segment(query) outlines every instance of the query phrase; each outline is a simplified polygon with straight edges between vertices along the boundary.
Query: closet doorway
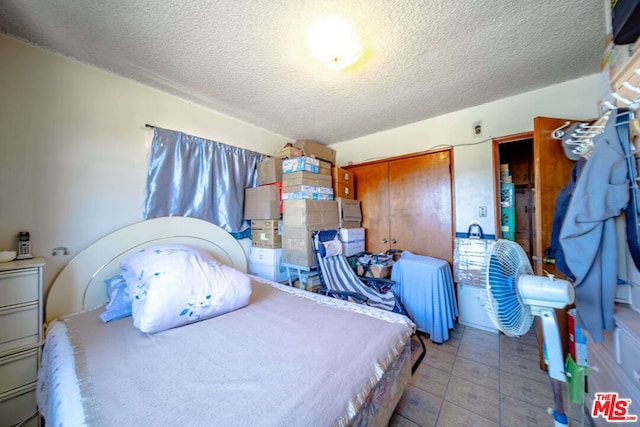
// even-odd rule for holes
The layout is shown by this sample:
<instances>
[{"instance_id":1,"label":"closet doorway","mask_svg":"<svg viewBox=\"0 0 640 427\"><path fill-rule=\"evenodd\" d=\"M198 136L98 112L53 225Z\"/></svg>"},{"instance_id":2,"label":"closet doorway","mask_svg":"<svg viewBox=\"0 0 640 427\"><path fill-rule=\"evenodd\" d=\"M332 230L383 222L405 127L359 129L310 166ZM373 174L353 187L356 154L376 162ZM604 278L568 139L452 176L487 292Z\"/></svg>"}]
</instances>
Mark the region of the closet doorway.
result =
<instances>
[{"instance_id":1,"label":"closet doorway","mask_svg":"<svg viewBox=\"0 0 640 427\"><path fill-rule=\"evenodd\" d=\"M513 158L515 173L521 174L514 180L521 183L523 189L525 183L522 171L530 170L529 181L533 204L527 206L529 220L524 210L524 206L515 206L515 219L523 218L515 230L524 230L525 225L522 221L532 221L531 235L533 240L531 258L533 269L536 275L553 274L557 277L564 278L563 274L555 269L555 265L549 260L545 260L544 252L550 245L556 198L559 191L569 180L574 163L565 156L560 140L552 138L555 130L568 128L576 120L541 117L536 117L533 122L533 131L499 138L493 139L494 182L496 198L495 204L496 214L496 238L503 238L500 199L500 164ZM565 310L555 310L565 357L568 351L568 336ZM539 329L539 361L541 369L546 370L542 348L543 338ZM523 192L520 197L527 200ZM514 203L518 203L517 196ZM524 163L529 164L525 168Z\"/></svg>"},{"instance_id":2,"label":"closet doorway","mask_svg":"<svg viewBox=\"0 0 640 427\"><path fill-rule=\"evenodd\" d=\"M494 140L494 150L498 149L496 162L499 166L498 199L497 213L496 217L499 221L500 237L518 242L532 262L535 239L535 229L534 208L535 186L533 172L533 133L527 133L506 138Z\"/></svg>"}]
</instances>

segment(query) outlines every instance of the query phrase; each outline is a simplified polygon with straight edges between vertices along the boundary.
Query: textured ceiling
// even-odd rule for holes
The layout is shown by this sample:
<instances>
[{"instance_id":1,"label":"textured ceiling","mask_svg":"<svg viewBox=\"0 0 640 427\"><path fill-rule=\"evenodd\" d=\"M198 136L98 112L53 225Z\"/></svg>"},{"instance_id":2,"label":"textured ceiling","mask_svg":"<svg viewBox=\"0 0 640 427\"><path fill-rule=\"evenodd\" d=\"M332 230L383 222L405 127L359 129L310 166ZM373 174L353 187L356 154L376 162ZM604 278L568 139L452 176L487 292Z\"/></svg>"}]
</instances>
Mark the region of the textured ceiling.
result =
<instances>
[{"instance_id":1,"label":"textured ceiling","mask_svg":"<svg viewBox=\"0 0 640 427\"><path fill-rule=\"evenodd\" d=\"M138 0L0 0L0 31L184 98L287 137L315 139L325 143L333 143L392 128L597 72L604 46L605 24L603 0L463 0L338 0L318 1L296 0L201 0L179 1ZM309 56L305 45L306 31L316 17L340 12L353 22L365 45L365 54L358 64L339 72L327 68Z\"/></svg>"}]
</instances>

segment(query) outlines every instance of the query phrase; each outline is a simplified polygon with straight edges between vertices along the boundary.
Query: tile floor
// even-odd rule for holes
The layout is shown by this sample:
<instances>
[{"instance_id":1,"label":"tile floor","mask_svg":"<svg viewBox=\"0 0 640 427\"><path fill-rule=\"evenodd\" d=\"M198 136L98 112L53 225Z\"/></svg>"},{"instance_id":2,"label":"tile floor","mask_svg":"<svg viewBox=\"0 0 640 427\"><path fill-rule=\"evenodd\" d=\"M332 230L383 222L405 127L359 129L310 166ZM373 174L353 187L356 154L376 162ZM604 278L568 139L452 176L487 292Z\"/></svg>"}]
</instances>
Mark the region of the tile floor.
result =
<instances>
[{"instance_id":1,"label":"tile floor","mask_svg":"<svg viewBox=\"0 0 640 427\"><path fill-rule=\"evenodd\" d=\"M405 427L488 426L553 426L553 421L546 409L553 406L553 396L547 373L539 369L537 336L533 327L525 337L510 338L502 334L494 334L457 324L449 340L440 346L425 338L427 353L396 408L389 425ZM570 426L592 426L590 420L583 412L580 405L569 405L566 411L571 420ZM414 336L414 358L418 353L417 349L419 345ZM565 396L565 408L569 400Z\"/></svg>"}]
</instances>

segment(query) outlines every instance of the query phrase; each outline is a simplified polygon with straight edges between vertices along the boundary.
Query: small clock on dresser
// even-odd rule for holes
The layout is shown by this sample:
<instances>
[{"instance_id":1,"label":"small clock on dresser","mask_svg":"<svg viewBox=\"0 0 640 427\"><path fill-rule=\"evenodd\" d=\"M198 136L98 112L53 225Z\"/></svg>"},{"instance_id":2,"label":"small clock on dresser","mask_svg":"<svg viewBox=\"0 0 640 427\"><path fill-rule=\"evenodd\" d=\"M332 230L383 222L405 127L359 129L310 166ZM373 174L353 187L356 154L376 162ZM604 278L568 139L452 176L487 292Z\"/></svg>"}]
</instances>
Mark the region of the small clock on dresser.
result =
<instances>
[{"instance_id":1,"label":"small clock on dresser","mask_svg":"<svg viewBox=\"0 0 640 427\"><path fill-rule=\"evenodd\" d=\"M20 423L24 426L39 426L35 396L37 374L43 340L43 295L42 284L44 261L43 257L0 263L0 427L11 426Z\"/></svg>"}]
</instances>

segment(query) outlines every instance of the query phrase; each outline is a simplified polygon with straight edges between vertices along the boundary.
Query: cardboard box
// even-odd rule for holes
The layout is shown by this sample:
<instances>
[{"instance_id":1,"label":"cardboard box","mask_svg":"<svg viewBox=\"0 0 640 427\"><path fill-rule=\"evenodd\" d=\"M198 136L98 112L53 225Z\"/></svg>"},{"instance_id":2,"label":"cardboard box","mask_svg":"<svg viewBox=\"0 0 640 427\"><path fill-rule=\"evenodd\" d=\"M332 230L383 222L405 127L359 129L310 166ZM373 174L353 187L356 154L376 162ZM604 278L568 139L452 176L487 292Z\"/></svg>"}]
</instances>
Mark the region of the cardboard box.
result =
<instances>
[{"instance_id":1,"label":"cardboard box","mask_svg":"<svg viewBox=\"0 0 640 427\"><path fill-rule=\"evenodd\" d=\"M291 227L302 227L308 230L339 229L338 209L338 205L336 201L322 200L284 200L283 225Z\"/></svg>"},{"instance_id":2,"label":"cardboard box","mask_svg":"<svg viewBox=\"0 0 640 427\"><path fill-rule=\"evenodd\" d=\"M282 254L282 249L280 248L274 249L251 247L249 253L249 273L270 280L278 282L283 282L288 280L287 270L281 266Z\"/></svg>"},{"instance_id":3,"label":"cardboard box","mask_svg":"<svg viewBox=\"0 0 640 427\"><path fill-rule=\"evenodd\" d=\"M311 172L317 174L319 173L319 160L311 157L303 156L301 157L291 158L283 160L282 169L283 174L286 174L299 171L304 171Z\"/></svg>"},{"instance_id":4,"label":"cardboard box","mask_svg":"<svg viewBox=\"0 0 640 427\"><path fill-rule=\"evenodd\" d=\"M311 239L312 231L302 226L294 227L283 224L282 235L282 243L283 247L282 258L282 263L305 266L315 266L316 262Z\"/></svg>"},{"instance_id":5,"label":"cardboard box","mask_svg":"<svg viewBox=\"0 0 640 427\"><path fill-rule=\"evenodd\" d=\"M258 178L258 184L261 185L273 183L282 181L282 159L273 158L269 157L270 158L265 158L257 164Z\"/></svg>"},{"instance_id":6,"label":"cardboard box","mask_svg":"<svg viewBox=\"0 0 640 427\"><path fill-rule=\"evenodd\" d=\"M331 175L331 167L332 167L331 163L320 159L319 164L319 174L324 175Z\"/></svg>"},{"instance_id":7,"label":"cardboard box","mask_svg":"<svg viewBox=\"0 0 640 427\"><path fill-rule=\"evenodd\" d=\"M338 203L340 227L343 228L359 228L362 221L362 217L360 205L360 201L341 197L337 197L336 200ZM352 225L357 224L355 227Z\"/></svg>"},{"instance_id":8,"label":"cardboard box","mask_svg":"<svg viewBox=\"0 0 640 427\"><path fill-rule=\"evenodd\" d=\"M353 186L354 181L351 172L345 169L337 167L332 167L332 175L334 183L341 183Z\"/></svg>"},{"instance_id":9,"label":"cardboard box","mask_svg":"<svg viewBox=\"0 0 640 427\"><path fill-rule=\"evenodd\" d=\"M262 219L280 219L280 207L281 203L280 196L280 187L277 185L265 185L257 187L245 189L244 212L244 217L249 220Z\"/></svg>"},{"instance_id":10,"label":"cardboard box","mask_svg":"<svg viewBox=\"0 0 640 427\"><path fill-rule=\"evenodd\" d=\"M349 229L345 228L341 228L339 231L339 238L343 245L344 253L345 256L352 256L365 251L365 232L364 228L353 228Z\"/></svg>"},{"instance_id":11,"label":"cardboard box","mask_svg":"<svg viewBox=\"0 0 640 427\"><path fill-rule=\"evenodd\" d=\"M284 158L285 159L297 157L304 156L304 151L300 148L292 146L286 146L274 153L274 157L282 159Z\"/></svg>"},{"instance_id":12,"label":"cardboard box","mask_svg":"<svg viewBox=\"0 0 640 427\"><path fill-rule=\"evenodd\" d=\"M335 182L333 183L334 195L336 197L340 197L350 199L355 199L353 183L349 184L342 183L333 181Z\"/></svg>"},{"instance_id":13,"label":"cardboard box","mask_svg":"<svg viewBox=\"0 0 640 427\"><path fill-rule=\"evenodd\" d=\"M313 156L319 159L324 160L332 164L336 164L336 151L317 142L312 140L302 139L304 140L296 140L293 146L300 148L304 151L306 156Z\"/></svg>"},{"instance_id":14,"label":"cardboard box","mask_svg":"<svg viewBox=\"0 0 640 427\"><path fill-rule=\"evenodd\" d=\"M322 193L310 192L289 192L287 193L283 193L282 198L283 196L283 201L286 200L334 200L333 194Z\"/></svg>"},{"instance_id":15,"label":"cardboard box","mask_svg":"<svg viewBox=\"0 0 640 427\"><path fill-rule=\"evenodd\" d=\"M279 210L281 215L283 212L282 193L282 182L273 182L275 183L265 184L263 185L266 186L277 186L279 190Z\"/></svg>"},{"instance_id":16,"label":"cardboard box","mask_svg":"<svg viewBox=\"0 0 640 427\"><path fill-rule=\"evenodd\" d=\"M257 219L251 221L251 231L252 247L261 248L282 248L281 232L282 222L283 221L271 219L267 220Z\"/></svg>"},{"instance_id":17,"label":"cardboard box","mask_svg":"<svg viewBox=\"0 0 640 427\"><path fill-rule=\"evenodd\" d=\"M305 171L300 171L288 173L283 175L283 187L288 187L296 185L306 185L322 187L331 187L332 180L330 176L317 174Z\"/></svg>"},{"instance_id":18,"label":"cardboard box","mask_svg":"<svg viewBox=\"0 0 640 427\"><path fill-rule=\"evenodd\" d=\"M386 266L382 267L382 266L371 265L365 277L388 278L390 274L391 268ZM362 266L358 264L357 269L357 275L363 276L364 270Z\"/></svg>"},{"instance_id":19,"label":"cardboard box","mask_svg":"<svg viewBox=\"0 0 640 427\"><path fill-rule=\"evenodd\" d=\"M306 185L293 185L295 186L283 187L282 199L285 200L305 199L318 200L334 200L333 191L332 187L321 187Z\"/></svg>"},{"instance_id":20,"label":"cardboard box","mask_svg":"<svg viewBox=\"0 0 640 427\"><path fill-rule=\"evenodd\" d=\"M318 293L321 287L320 279L317 273L316 275L310 276L306 278L304 286L304 290L315 293ZM293 282L293 286L299 289L301 289L300 279Z\"/></svg>"},{"instance_id":21,"label":"cardboard box","mask_svg":"<svg viewBox=\"0 0 640 427\"><path fill-rule=\"evenodd\" d=\"M283 186L283 193L301 192L318 193L329 194L333 194L333 188L329 187L323 187L311 185L305 185L303 184L301 185Z\"/></svg>"}]
</instances>

